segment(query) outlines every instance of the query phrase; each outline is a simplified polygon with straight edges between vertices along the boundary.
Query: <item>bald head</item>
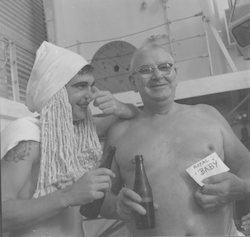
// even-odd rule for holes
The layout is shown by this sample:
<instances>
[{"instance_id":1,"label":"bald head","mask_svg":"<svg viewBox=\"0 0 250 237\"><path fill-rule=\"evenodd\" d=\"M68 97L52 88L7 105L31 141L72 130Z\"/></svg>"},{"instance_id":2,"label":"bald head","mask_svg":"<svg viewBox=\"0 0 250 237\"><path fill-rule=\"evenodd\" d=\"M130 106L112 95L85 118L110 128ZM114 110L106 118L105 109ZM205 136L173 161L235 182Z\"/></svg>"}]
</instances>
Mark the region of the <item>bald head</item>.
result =
<instances>
[{"instance_id":1,"label":"bald head","mask_svg":"<svg viewBox=\"0 0 250 237\"><path fill-rule=\"evenodd\" d=\"M140 62L146 58L150 58L151 53L157 51L161 51L161 53L162 57L166 57L166 60L167 58L169 62L174 63L174 60L168 51L167 51L161 46L157 44L153 43L152 44L148 44L136 49L131 60L130 67L130 74L132 74L137 67Z\"/></svg>"}]
</instances>

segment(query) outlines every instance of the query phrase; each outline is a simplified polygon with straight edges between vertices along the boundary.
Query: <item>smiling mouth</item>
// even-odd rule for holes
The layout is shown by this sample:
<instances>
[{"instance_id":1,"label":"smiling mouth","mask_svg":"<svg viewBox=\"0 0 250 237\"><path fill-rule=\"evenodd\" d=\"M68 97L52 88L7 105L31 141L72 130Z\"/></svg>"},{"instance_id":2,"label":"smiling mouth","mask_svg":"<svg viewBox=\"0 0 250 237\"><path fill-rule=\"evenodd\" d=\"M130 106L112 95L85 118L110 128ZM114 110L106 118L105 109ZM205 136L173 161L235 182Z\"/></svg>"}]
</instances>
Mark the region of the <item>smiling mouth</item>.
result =
<instances>
[{"instance_id":1,"label":"smiling mouth","mask_svg":"<svg viewBox=\"0 0 250 237\"><path fill-rule=\"evenodd\" d=\"M157 85L152 85L149 87L153 88L162 87L167 85L169 84L155 84Z\"/></svg>"}]
</instances>

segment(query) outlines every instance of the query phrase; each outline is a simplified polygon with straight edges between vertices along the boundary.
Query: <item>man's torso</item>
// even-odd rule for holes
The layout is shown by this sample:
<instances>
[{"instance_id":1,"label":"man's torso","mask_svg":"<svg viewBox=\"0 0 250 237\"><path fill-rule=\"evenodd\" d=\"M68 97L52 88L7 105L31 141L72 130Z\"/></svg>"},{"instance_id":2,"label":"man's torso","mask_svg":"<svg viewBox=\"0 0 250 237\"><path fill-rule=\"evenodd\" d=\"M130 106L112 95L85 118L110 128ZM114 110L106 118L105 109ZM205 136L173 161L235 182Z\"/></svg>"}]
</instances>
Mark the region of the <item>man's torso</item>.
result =
<instances>
[{"instance_id":1,"label":"man's torso","mask_svg":"<svg viewBox=\"0 0 250 237\"><path fill-rule=\"evenodd\" d=\"M143 155L145 168L151 185L154 197L154 202L160 207L156 211L156 228L152 230L148 230L140 232L136 231L134 221L126 223L132 234L145 236L174 235L223 235L227 233L231 223L231 206L229 205L213 213L207 213L200 208L195 199L194 194L198 187L194 180L189 176L185 170L190 166L214 152L216 152L221 159L224 160L223 145L223 139L220 126L214 119L200 113L199 110L190 108L176 113L163 119L159 116L153 119L141 119L131 122L127 122L126 128L123 134L116 139L113 145L117 148L116 157L123 181L127 187L133 189L135 166L134 159L135 155Z\"/></svg>"}]
</instances>

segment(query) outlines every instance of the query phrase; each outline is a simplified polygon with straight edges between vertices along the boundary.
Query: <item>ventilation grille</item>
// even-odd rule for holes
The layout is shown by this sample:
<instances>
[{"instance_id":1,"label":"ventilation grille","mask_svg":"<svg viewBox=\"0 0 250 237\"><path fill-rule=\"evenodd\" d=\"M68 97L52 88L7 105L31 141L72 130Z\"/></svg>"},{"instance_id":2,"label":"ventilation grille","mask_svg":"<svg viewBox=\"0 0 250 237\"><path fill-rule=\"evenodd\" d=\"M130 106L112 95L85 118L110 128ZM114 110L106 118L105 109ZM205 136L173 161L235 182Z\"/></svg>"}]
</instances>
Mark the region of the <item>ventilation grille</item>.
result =
<instances>
[{"instance_id":1,"label":"ventilation grille","mask_svg":"<svg viewBox=\"0 0 250 237\"><path fill-rule=\"evenodd\" d=\"M8 99L13 99L13 93L12 80L18 80L19 84L19 89L20 101L23 102L25 101L25 97L27 84L33 65L35 58L35 54L37 49L44 40L47 40L47 35L45 18L42 0L20 0L18 1L0 1L0 24L6 29L2 36L4 40L11 40L14 44L15 49L16 53L16 58L13 60L16 62L17 78L11 77L11 67L12 65L10 60L11 48L9 44L7 47L7 62L3 71L5 78L7 78L8 90ZM19 40L22 39L22 42Z\"/></svg>"}]
</instances>

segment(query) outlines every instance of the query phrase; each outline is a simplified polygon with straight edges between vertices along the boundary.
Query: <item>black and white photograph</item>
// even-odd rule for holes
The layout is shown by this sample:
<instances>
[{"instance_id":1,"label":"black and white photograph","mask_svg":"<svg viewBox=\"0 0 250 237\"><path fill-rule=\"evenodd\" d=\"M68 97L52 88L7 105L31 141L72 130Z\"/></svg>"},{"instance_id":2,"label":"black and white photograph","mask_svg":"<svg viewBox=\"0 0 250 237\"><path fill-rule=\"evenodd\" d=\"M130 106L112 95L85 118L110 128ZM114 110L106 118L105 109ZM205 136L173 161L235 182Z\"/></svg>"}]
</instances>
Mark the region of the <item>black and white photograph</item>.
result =
<instances>
[{"instance_id":1,"label":"black and white photograph","mask_svg":"<svg viewBox=\"0 0 250 237\"><path fill-rule=\"evenodd\" d=\"M250 0L0 0L0 123L1 141L0 186L0 237L117 237L194 236L203 237L220 236L250 236Z\"/></svg>"}]
</instances>

